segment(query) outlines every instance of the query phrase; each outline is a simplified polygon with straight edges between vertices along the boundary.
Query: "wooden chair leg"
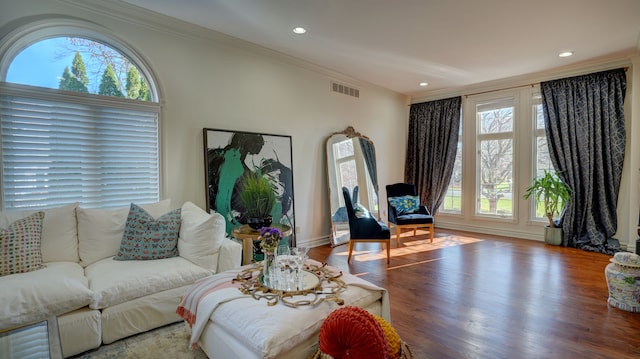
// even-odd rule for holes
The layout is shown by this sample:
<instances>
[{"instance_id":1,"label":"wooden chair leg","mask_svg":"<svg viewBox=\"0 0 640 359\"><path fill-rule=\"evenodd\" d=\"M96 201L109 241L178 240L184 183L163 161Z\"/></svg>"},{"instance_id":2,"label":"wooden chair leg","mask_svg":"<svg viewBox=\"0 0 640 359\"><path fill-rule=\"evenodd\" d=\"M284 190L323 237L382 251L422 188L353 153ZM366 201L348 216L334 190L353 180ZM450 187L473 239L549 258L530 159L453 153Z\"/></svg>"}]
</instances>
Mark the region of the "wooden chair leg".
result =
<instances>
[{"instance_id":1,"label":"wooden chair leg","mask_svg":"<svg viewBox=\"0 0 640 359\"><path fill-rule=\"evenodd\" d=\"M390 241L386 243L387 259L387 264L390 264ZM384 243L383 244L384 246Z\"/></svg>"},{"instance_id":2,"label":"wooden chair leg","mask_svg":"<svg viewBox=\"0 0 640 359\"><path fill-rule=\"evenodd\" d=\"M434 226L433 224L429 226L430 238L430 243L433 243L434 233Z\"/></svg>"},{"instance_id":3,"label":"wooden chair leg","mask_svg":"<svg viewBox=\"0 0 640 359\"><path fill-rule=\"evenodd\" d=\"M348 262L349 264L352 255L352 251L353 249L354 243L353 241L349 241L348 248Z\"/></svg>"}]
</instances>

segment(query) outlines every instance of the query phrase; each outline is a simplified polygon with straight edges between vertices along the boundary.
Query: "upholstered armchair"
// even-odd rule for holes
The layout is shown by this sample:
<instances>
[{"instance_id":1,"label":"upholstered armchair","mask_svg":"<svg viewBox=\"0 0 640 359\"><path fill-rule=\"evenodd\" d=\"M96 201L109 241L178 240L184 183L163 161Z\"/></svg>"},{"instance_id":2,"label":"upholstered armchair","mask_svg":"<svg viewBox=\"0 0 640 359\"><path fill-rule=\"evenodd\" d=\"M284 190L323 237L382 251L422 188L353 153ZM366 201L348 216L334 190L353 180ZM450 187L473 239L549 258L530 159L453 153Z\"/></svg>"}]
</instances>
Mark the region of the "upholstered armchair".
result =
<instances>
[{"instance_id":1,"label":"upholstered armchair","mask_svg":"<svg viewBox=\"0 0 640 359\"><path fill-rule=\"evenodd\" d=\"M430 242L433 242L434 230L434 219L426 207L420 204L421 203L414 184L397 183L390 185L386 185L388 209L388 216L389 228L392 224L396 226L396 240L398 245L400 245L400 236L403 229L413 229L414 237L418 228L428 229L430 236Z\"/></svg>"},{"instance_id":2,"label":"upholstered armchair","mask_svg":"<svg viewBox=\"0 0 640 359\"><path fill-rule=\"evenodd\" d=\"M390 231L387 225L373 217L368 210L360 206L357 207L357 212L352 203L348 188L344 187L342 189L348 216L350 233L348 263L352 255L353 248L355 242L380 242L384 250L386 244L387 259L387 265L390 261Z\"/></svg>"}]
</instances>

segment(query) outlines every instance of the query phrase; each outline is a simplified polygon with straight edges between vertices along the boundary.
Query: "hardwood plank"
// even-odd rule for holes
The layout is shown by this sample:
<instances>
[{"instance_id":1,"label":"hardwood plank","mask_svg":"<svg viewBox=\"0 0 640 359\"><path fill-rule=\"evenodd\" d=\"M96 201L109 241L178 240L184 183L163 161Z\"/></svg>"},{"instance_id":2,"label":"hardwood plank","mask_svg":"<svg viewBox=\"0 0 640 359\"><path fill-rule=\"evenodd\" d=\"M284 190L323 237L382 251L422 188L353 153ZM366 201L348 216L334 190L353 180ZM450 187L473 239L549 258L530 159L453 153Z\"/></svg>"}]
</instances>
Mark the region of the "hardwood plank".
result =
<instances>
[{"instance_id":1,"label":"hardwood plank","mask_svg":"<svg viewBox=\"0 0 640 359\"><path fill-rule=\"evenodd\" d=\"M379 244L356 244L351 264L347 264L347 245L332 248L328 245L310 249L310 257L322 261L388 289L390 295L392 323L404 341L410 345L417 358L640 358L640 313L630 313L607 305L608 292L604 270L611 256L562 247L550 246L540 242L456 231L437 229L433 244L429 244L427 232L419 232L415 238L406 233L399 248L392 240L391 263L386 266L386 255Z\"/></svg>"}]
</instances>

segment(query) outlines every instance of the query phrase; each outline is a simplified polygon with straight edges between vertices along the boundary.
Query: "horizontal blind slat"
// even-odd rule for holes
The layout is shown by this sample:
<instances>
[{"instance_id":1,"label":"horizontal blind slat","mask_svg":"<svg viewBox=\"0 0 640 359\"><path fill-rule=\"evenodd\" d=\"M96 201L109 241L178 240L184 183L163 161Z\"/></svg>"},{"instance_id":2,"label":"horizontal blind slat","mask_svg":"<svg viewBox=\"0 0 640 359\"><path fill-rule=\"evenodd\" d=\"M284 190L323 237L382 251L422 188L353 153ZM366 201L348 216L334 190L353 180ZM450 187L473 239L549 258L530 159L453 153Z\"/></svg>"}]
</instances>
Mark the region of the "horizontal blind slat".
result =
<instances>
[{"instance_id":1,"label":"horizontal blind slat","mask_svg":"<svg viewBox=\"0 0 640 359\"><path fill-rule=\"evenodd\" d=\"M69 101L69 94L60 95L53 91L46 91L43 97L40 88L30 91L24 87L17 88L0 83L0 104L3 174L2 178L4 208L49 207L78 201L88 207L109 207L127 205L133 201L141 203L157 201L159 197L158 136L158 118L159 106L142 103L137 110L135 102L127 101L120 107L117 99L98 100L90 96L81 96Z\"/></svg>"}]
</instances>

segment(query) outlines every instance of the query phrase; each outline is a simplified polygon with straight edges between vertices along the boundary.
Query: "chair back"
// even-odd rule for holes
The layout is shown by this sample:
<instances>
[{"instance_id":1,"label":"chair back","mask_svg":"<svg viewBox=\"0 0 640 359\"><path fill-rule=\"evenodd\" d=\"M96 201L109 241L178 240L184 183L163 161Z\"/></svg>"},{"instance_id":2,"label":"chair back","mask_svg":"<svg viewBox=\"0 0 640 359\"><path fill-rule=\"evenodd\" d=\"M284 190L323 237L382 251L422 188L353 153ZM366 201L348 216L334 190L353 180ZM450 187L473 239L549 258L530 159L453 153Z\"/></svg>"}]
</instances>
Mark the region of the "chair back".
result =
<instances>
[{"instance_id":1,"label":"chair back","mask_svg":"<svg viewBox=\"0 0 640 359\"><path fill-rule=\"evenodd\" d=\"M349 189L345 187L342 187L342 190L348 217L350 223L353 219L357 218L355 216L355 212L353 206L350 193L349 194Z\"/></svg>"},{"instance_id":2,"label":"chair back","mask_svg":"<svg viewBox=\"0 0 640 359\"><path fill-rule=\"evenodd\" d=\"M353 204L357 204L358 202L359 187L357 186L355 186L353 190L352 198L352 202Z\"/></svg>"},{"instance_id":3,"label":"chair back","mask_svg":"<svg viewBox=\"0 0 640 359\"><path fill-rule=\"evenodd\" d=\"M416 186L412 184L402 183L398 183L394 184L388 185L386 187L387 194L387 198L394 197L409 195L413 196L417 195Z\"/></svg>"},{"instance_id":4,"label":"chair back","mask_svg":"<svg viewBox=\"0 0 640 359\"><path fill-rule=\"evenodd\" d=\"M392 206L388 198L403 196L408 195L413 196L417 195L416 185L405 183L397 183L395 184L387 185L386 188L387 194L387 198L388 212L387 216L389 222L397 224L397 220L391 208Z\"/></svg>"}]
</instances>

